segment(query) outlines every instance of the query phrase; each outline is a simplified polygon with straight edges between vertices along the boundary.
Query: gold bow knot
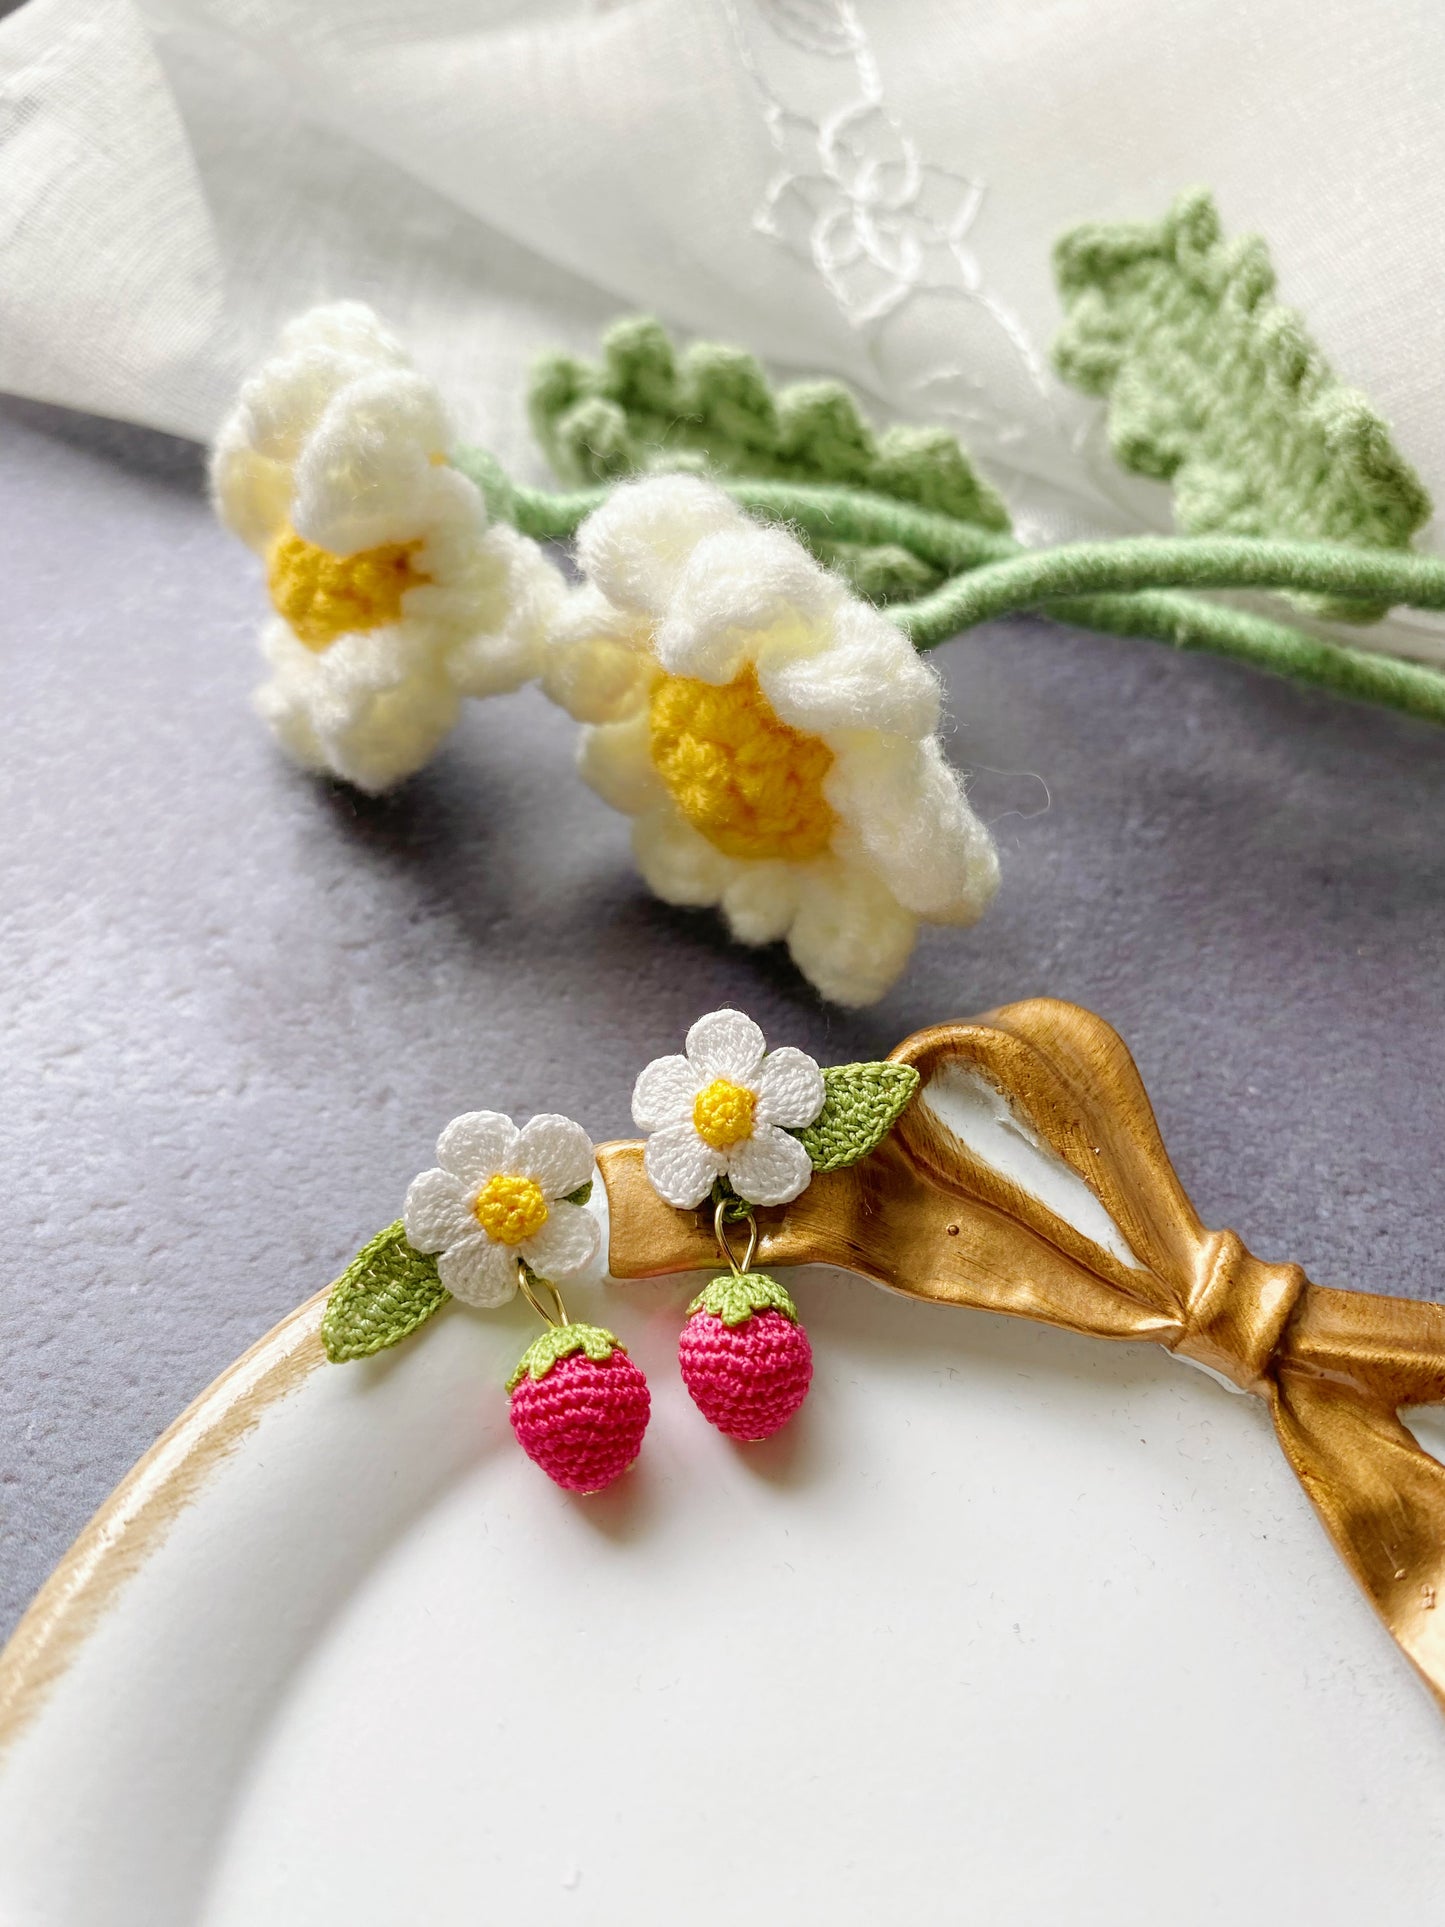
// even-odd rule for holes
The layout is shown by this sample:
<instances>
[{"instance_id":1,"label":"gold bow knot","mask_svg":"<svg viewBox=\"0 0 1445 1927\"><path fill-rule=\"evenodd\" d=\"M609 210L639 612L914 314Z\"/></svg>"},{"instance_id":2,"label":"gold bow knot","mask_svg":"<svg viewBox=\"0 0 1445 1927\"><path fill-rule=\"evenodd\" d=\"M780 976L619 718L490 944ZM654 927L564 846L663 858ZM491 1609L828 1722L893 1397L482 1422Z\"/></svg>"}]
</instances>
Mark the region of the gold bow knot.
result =
<instances>
[{"instance_id":1,"label":"gold bow knot","mask_svg":"<svg viewBox=\"0 0 1445 1927\"><path fill-rule=\"evenodd\" d=\"M1400 1408L1445 1402L1445 1307L1315 1286L1298 1266L1255 1259L1235 1233L1203 1227L1169 1162L1140 1077L1122 1041L1102 1020L1071 1004L1038 999L915 1034L891 1054L920 1071L920 1092L880 1149L848 1169L819 1174L792 1205L758 1212L760 1264L835 1264L914 1298L1020 1316L1102 1338L1156 1342L1268 1401L1280 1445L1339 1551L1394 1636L1445 1706L1445 1471L1399 1419ZM715 1260L710 1211L682 1213L662 1203L644 1176L641 1144L619 1142L598 1152L611 1210L610 1268L618 1278L703 1269Z\"/></svg>"}]
</instances>

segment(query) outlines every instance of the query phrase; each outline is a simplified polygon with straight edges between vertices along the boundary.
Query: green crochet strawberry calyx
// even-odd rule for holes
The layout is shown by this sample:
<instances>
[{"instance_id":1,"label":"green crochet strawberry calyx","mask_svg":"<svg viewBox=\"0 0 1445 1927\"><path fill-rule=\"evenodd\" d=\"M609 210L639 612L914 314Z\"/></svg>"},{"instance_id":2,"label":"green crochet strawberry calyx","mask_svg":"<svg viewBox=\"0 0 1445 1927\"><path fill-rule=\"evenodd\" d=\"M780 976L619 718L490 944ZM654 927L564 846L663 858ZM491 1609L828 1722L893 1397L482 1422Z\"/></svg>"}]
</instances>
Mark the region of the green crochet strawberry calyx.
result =
<instances>
[{"instance_id":1,"label":"green crochet strawberry calyx","mask_svg":"<svg viewBox=\"0 0 1445 1927\"><path fill-rule=\"evenodd\" d=\"M788 1292L769 1275L750 1271L744 1274L726 1273L715 1277L688 1305L688 1315L708 1313L716 1317L727 1327L736 1328L744 1323L756 1312L767 1310L777 1311L794 1324L798 1322L797 1307Z\"/></svg>"},{"instance_id":2,"label":"green crochet strawberry calyx","mask_svg":"<svg viewBox=\"0 0 1445 1927\"><path fill-rule=\"evenodd\" d=\"M506 1382L507 1391L512 1392L525 1376L540 1381L564 1358L581 1353L594 1362L605 1363L617 1352L627 1349L609 1330L584 1323L570 1323L565 1325L549 1326L528 1348Z\"/></svg>"}]
</instances>

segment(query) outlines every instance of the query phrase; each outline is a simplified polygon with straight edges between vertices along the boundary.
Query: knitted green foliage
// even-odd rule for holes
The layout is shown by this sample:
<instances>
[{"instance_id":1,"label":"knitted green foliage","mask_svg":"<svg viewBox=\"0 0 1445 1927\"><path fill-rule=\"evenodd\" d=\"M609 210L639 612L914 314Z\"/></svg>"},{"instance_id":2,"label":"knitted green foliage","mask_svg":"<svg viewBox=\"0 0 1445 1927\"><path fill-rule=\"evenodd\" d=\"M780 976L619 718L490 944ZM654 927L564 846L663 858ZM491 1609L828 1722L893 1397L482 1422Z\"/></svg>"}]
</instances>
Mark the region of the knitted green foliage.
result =
<instances>
[{"instance_id":1,"label":"knitted green foliage","mask_svg":"<svg viewBox=\"0 0 1445 1927\"><path fill-rule=\"evenodd\" d=\"M1086 392L1108 397L1110 443L1124 467L1173 484L1176 521L1184 531L1336 542L1374 548L1404 548L1431 514L1431 499L1364 397L1338 383L1295 313L1274 300L1275 277L1264 240L1253 235L1226 242L1210 194L1198 189L1182 195L1159 224L1085 225L1061 237L1054 251L1055 274L1068 319L1053 347L1059 373ZM1382 604L1328 599L1315 605L1335 616L1364 622L1385 613Z\"/></svg>"},{"instance_id":2,"label":"knitted green foliage","mask_svg":"<svg viewBox=\"0 0 1445 1927\"><path fill-rule=\"evenodd\" d=\"M895 1124L917 1089L920 1074L911 1067L887 1061L828 1067L823 1074L826 1095L823 1110L813 1124L793 1133L808 1152L816 1171L832 1171L852 1165L874 1150Z\"/></svg>"},{"instance_id":3,"label":"knitted green foliage","mask_svg":"<svg viewBox=\"0 0 1445 1927\"><path fill-rule=\"evenodd\" d=\"M321 1334L326 1355L333 1363L368 1357L401 1341L431 1317L450 1296L439 1280L436 1258L416 1252L406 1239L400 1220L383 1230L364 1247L332 1289L323 1315Z\"/></svg>"},{"instance_id":4,"label":"knitted green foliage","mask_svg":"<svg viewBox=\"0 0 1445 1927\"><path fill-rule=\"evenodd\" d=\"M594 1362L606 1363L616 1351L626 1350L611 1332L599 1327L580 1323L548 1327L529 1347L506 1382L506 1390L511 1393L526 1375L535 1380L542 1380L562 1358L581 1352Z\"/></svg>"},{"instance_id":5,"label":"knitted green foliage","mask_svg":"<svg viewBox=\"0 0 1445 1927\"><path fill-rule=\"evenodd\" d=\"M765 1274L750 1272L744 1274L727 1273L714 1278L688 1305L688 1315L700 1312L710 1313L731 1329L745 1323L756 1311L775 1310L795 1324L799 1321L796 1306L784 1287Z\"/></svg>"},{"instance_id":6,"label":"knitted green foliage","mask_svg":"<svg viewBox=\"0 0 1445 1927\"><path fill-rule=\"evenodd\" d=\"M912 504L988 530L1007 530L1010 521L1000 497L977 475L959 443L942 428L895 426L875 434L848 388L835 381L800 383L773 392L757 359L739 349L709 342L694 343L678 356L666 331L653 319L639 316L618 322L605 335L596 365L554 353L535 364L528 404L534 431L561 479L574 485L605 482L654 470L691 468L725 478L777 479L849 486ZM838 544L824 559L839 567L864 592L878 597L920 594L939 577L904 549L881 553L857 544Z\"/></svg>"}]
</instances>

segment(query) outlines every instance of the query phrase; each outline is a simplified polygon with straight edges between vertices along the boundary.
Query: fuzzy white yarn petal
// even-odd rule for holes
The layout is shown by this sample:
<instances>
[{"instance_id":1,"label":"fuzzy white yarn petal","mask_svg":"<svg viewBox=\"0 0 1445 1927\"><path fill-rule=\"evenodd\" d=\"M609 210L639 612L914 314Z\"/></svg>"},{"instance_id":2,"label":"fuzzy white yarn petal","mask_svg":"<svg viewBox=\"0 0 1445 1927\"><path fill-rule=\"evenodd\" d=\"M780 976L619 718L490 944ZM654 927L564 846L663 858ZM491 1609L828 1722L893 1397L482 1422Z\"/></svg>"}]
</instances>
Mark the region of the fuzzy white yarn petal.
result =
<instances>
[{"instance_id":1,"label":"fuzzy white yarn petal","mask_svg":"<svg viewBox=\"0 0 1445 1927\"><path fill-rule=\"evenodd\" d=\"M374 370L343 388L332 400L295 460L292 525L304 539L343 557L381 544L413 540L429 524L470 500L480 505L480 491L456 470L442 468L431 457L444 455L451 438L440 399L432 385L412 370Z\"/></svg>"},{"instance_id":2,"label":"fuzzy white yarn petal","mask_svg":"<svg viewBox=\"0 0 1445 1927\"><path fill-rule=\"evenodd\" d=\"M691 1118L695 1099L704 1081L697 1070L685 1055L668 1055L651 1061L638 1076L632 1093L631 1108L634 1122L639 1130L648 1133Z\"/></svg>"},{"instance_id":3,"label":"fuzzy white yarn petal","mask_svg":"<svg viewBox=\"0 0 1445 1927\"><path fill-rule=\"evenodd\" d=\"M402 344L386 329L370 306L351 299L316 306L284 324L279 338L282 350L328 349L361 362L376 365L410 366L410 358Z\"/></svg>"},{"instance_id":4,"label":"fuzzy white yarn petal","mask_svg":"<svg viewBox=\"0 0 1445 1927\"><path fill-rule=\"evenodd\" d=\"M860 736L839 747L823 788L827 799L847 825L857 845L903 907L933 921L961 924L975 920L991 902L998 883L998 858L993 840L968 803L960 776L946 762L936 738L906 745L884 737Z\"/></svg>"},{"instance_id":5,"label":"fuzzy white yarn petal","mask_svg":"<svg viewBox=\"0 0 1445 1927\"><path fill-rule=\"evenodd\" d=\"M509 1170L535 1180L548 1200L563 1199L589 1181L593 1172L594 1152L592 1141L581 1125L561 1114L537 1114L520 1130L509 1154Z\"/></svg>"},{"instance_id":6,"label":"fuzzy white yarn petal","mask_svg":"<svg viewBox=\"0 0 1445 1927\"><path fill-rule=\"evenodd\" d=\"M651 652L652 625L647 619L611 603L594 584L586 583L568 593L550 615L541 659L541 682L546 695L580 722L595 724L618 720L633 713L645 700L647 683L656 672Z\"/></svg>"},{"instance_id":7,"label":"fuzzy white yarn petal","mask_svg":"<svg viewBox=\"0 0 1445 1927\"><path fill-rule=\"evenodd\" d=\"M512 1160L519 1133L509 1116L489 1111L479 1111L460 1115L448 1124L437 1140L436 1153L438 1164L468 1188L473 1198L485 1181L500 1170L513 1168Z\"/></svg>"},{"instance_id":8,"label":"fuzzy white yarn petal","mask_svg":"<svg viewBox=\"0 0 1445 1927\"><path fill-rule=\"evenodd\" d=\"M790 535L748 523L703 537L696 545L679 575L655 640L657 658L668 672L717 684L729 683L749 661L812 655L827 645L831 613L846 599L842 584L822 570Z\"/></svg>"},{"instance_id":9,"label":"fuzzy white yarn petal","mask_svg":"<svg viewBox=\"0 0 1445 1927\"><path fill-rule=\"evenodd\" d=\"M581 643L549 648L543 658L542 685L547 696L579 721L592 725L613 722L634 713L644 698L649 666L629 645L600 637Z\"/></svg>"},{"instance_id":10,"label":"fuzzy white yarn petal","mask_svg":"<svg viewBox=\"0 0 1445 1927\"><path fill-rule=\"evenodd\" d=\"M670 816L675 814L651 759L649 721L645 710L623 721L593 726L584 732L578 750L578 771L584 781L611 807L634 817L659 807Z\"/></svg>"},{"instance_id":11,"label":"fuzzy white yarn petal","mask_svg":"<svg viewBox=\"0 0 1445 1927\"><path fill-rule=\"evenodd\" d=\"M622 608L656 616L664 610L679 576L700 539L716 531L750 525L723 490L693 475L669 474L622 485L580 526L575 549L580 568L608 600Z\"/></svg>"},{"instance_id":12,"label":"fuzzy white yarn petal","mask_svg":"<svg viewBox=\"0 0 1445 1927\"><path fill-rule=\"evenodd\" d=\"M680 817L670 800L635 820L632 835L633 854L646 883L661 900L682 907L711 907L719 902L737 866Z\"/></svg>"},{"instance_id":13,"label":"fuzzy white yarn petal","mask_svg":"<svg viewBox=\"0 0 1445 1927\"><path fill-rule=\"evenodd\" d=\"M755 1116L758 1123L797 1129L813 1123L823 1108L826 1094L822 1073L816 1061L796 1047L784 1046L768 1054L764 1060L758 1082Z\"/></svg>"},{"instance_id":14,"label":"fuzzy white yarn petal","mask_svg":"<svg viewBox=\"0 0 1445 1927\"><path fill-rule=\"evenodd\" d=\"M747 1014L725 1007L696 1019L687 1034L684 1047L687 1058L704 1082L721 1078L752 1089L757 1088L765 1051L765 1037L759 1026Z\"/></svg>"},{"instance_id":15,"label":"fuzzy white yarn petal","mask_svg":"<svg viewBox=\"0 0 1445 1927\"><path fill-rule=\"evenodd\" d=\"M216 439L210 462L210 486L213 505L221 524L255 551L263 553L287 523L292 486L289 467L257 452L245 422L236 412L224 423Z\"/></svg>"},{"instance_id":16,"label":"fuzzy white yarn petal","mask_svg":"<svg viewBox=\"0 0 1445 1927\"><path fill-rule=\"evenodd\" d=\"M466 1189L454 1175L439 1167L420 1173L409 1186L402 1211L402 1222L407 1239L416 1250L425 1253L438 1253L476 1232L477 1226Z\"/></svg>"},{"instance_id":17,"label":"fuzzy white yarn petal","mask_svg":"<svg viewBox=\"0 0 1445 1927\"><path fill-rule=\"evenodd\" d=\"M832 615L828 648L810 655L775 656L759 664L759 684L779 719L799 729L822 735L855 730L879 731L911 738L925 737L938 728L943 696L936 672L919 656L897 626L876 610L849 600Z\"/></svg>"},{"instance_id":18,"label":"fuzzy white yarn petal","mask_svg":"<svg viewBox=\"0 0 1445 1927\"><path fill-rule=\"evenodd\" d=\"M644 1166L647 1177L663 1201L681 1209L690 1209L701 1203L727 1165L726 1156L704 1143L691 1123L679 1123L657 1130L648 1137L644 1155Z\"/></svg>"},{"instance_id":19,"label":"fuzzy white yarn petal","mask_svg":"<svg viewBox=\"0 0 1445 1927\"><path fill-rule=\"evenodd\" d=\"M463 696L484 697L516 690L536 673L551 610L566 592L561 573L536 544L505 525L496 525L476 543L465 568L473 603L469 612L480 633L469 636L447 654L448 675ZM410 590L403 602L409 616L415 607L426 615L430 586Z\"/></svg>"},{"instance_id":20,"label":"fuzzy white yarn petal","mask_svg":"<svg viewBox=\"0 0 1445 1927\"><path fill-rule=\"evenodd\" d=\"M810 1156L796 1137L772 1124L758 1124L749 1137L733 1147L728 1154L727 1175L731 1187L748 1202L761 1206L776 1206L792 1201L807 1187L813 1174Z\"/></svg>"},{"instance_id":21,"label":"fuzzy white yarn petal","mask_svg":"<svg viewBox=\"0 0 1445 1927\"><path fill-rule=\"evenodd\" d=\"M883 880L866 868L835 863L816 866L803 881L798 910L788 937L790 951L799 969L827 997L850 1008L865 1005L879 999L901 974L916 938L917 917L899 904Z\"/></svg>"},{"instance_id":22,"label":"fuzzy white yarn petal","mask_svg":"<svg viewBox=\"0 0 1445 1927\"><path fill-rule=\"evenodd\" d=\"M438 1262L438 1275L443 1286L461 1302L477 1309L495 1309L507 1303L515 1296L517 1288L517 1258L515 1250L495 1242L481 1231L442 1252Z\"/></svg>"},{"instance_id":23,"label":"fuzzy white yarn petal","mask_svg":"<svg viewBox=\"0 0 1445 1927\"><path fill-rule=\"evenodd\" d=\"M719 900L732 935L741 943L757 946L785 937L796 913L800 885L797 867L780 860L737 862Z\"/></svg>"},{"instance_id":24,"label":"fuzzy white yarn petal","mask_svg":"<svg viewBox=\"0 0 1445 1927\"><path fill-rule=\"evenodd\" d=\"M563 1282L586 1270L597 1254L602 1231L598 1221L586 1208L559 1201L551 1205L546 1222L517 1248L538 1276L557 1282Z\"/></svg>"},{"instance_id":25,"label":"fuzzy white yarn petal","mask_svg":"<svg viewBox=\"0 0 1445 1927\"><path fill-rule=\"evenodd\" d=\"M457 721L460 697L429 652L409 648L401 630L343 637L320 655L301 644L283 621L275 620L262 629L261 650L273 673L255 692L254 705L285 751L303 767L333 775L371 794L385 791L426 764Z\"/></svg>"}]
</instances>

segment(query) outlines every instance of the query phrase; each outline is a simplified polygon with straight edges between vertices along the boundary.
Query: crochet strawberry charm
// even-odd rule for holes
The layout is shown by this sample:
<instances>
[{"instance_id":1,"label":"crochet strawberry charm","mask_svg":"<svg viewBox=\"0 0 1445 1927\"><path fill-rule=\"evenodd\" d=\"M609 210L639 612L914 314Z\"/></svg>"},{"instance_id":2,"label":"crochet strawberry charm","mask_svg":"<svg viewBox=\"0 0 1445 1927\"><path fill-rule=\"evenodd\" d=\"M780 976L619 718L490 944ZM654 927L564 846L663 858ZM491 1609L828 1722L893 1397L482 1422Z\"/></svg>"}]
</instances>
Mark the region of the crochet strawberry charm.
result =
<instances>
[{"instance_id":1,"label":"crochet strawberry charm","mask_svg":"<svg viewBox=\"0 0 1445 1927\"><path fill-rule=\"evenodd\" d=\"M645 1378L613 1334L595 1325L568 1323L550 1326L526 1351L507 1383L512 1429L525 1454L559 1486L578 1493L595 1493L619 1478L637 1459L650 1413L650 1396Z\"/></svg>"},{"instance_id":2,"label":"crochet strawberry charm","mask_svg":"<svg viewBox=\"0 0 1445 1927\"><path fill-rule=\"evenodd\" d=\"M693 1300L679 1339L679 1367L687 1390L704 1417L726 1435L742 1442L756 1442L772 1436L798 1411L809 1389L813 1369L812 1350L789 1293L766 1274L747 1271L718 1276Z\"/></svg>"}]
</instances>

